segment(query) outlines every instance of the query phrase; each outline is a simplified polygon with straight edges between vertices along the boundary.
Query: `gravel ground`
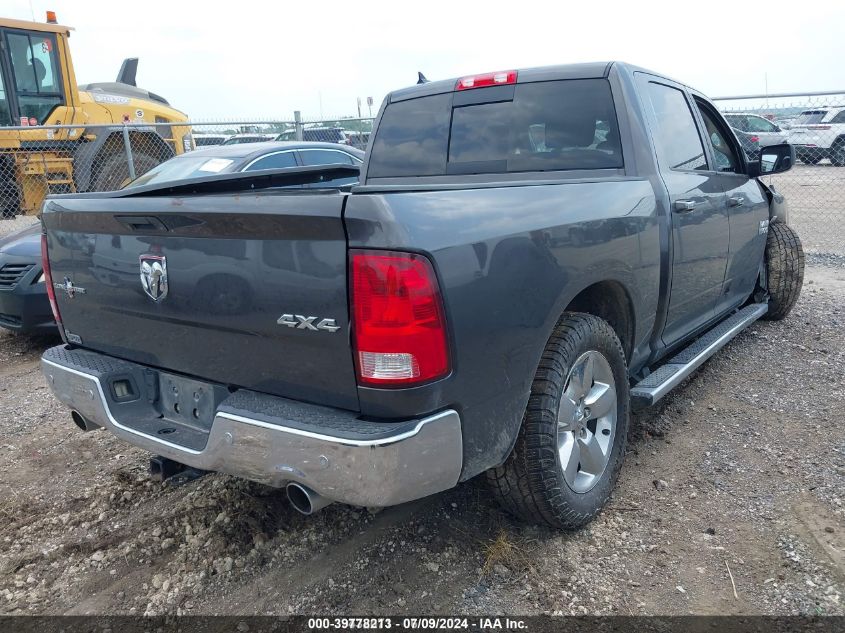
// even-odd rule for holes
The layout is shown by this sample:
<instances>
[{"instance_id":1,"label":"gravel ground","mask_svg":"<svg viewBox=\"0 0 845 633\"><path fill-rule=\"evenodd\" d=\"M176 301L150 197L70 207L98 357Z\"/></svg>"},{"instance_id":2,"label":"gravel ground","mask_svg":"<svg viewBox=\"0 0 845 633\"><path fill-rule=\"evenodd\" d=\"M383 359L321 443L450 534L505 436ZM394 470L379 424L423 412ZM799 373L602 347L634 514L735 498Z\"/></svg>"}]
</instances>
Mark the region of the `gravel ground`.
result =
<instances>
[{"instance_id":1,"label":"gravel ground","mask_svg":"<svg viewBox=\"0 0 845 633\"><path fill-rule=\"evenodd\" d=\"M13 218L0 218L0 237L7 234L24 228L38 221L37 217L33 216L25 216L21 215Z\"/></svg>"},{"instance_id":2,"label":"gravel ground","mask_svg":"<svg viewBox=\"0 0 845 633\"><path fill-rule=\"evenodd\" d=\"M801 237L807 250L836 253L840 256L845 256L845 167L835 167L825 160L822 164L812 166L797 164L792 170L768 178L775 186L778 191L786 196L790 211L790 224L794 226Z\"/></svg>"},{"instance_id":3,"label":"gravel ground","mask_svg":"<svg viewBox=\"0 0 845 633\"><path fill-rule=\"evenodd\" d=\"M152 482L147 478L148 455L103 432L80 433L46 387L38 367L39 354L56 340L0 334L0 614L228 614L349 613L774 614L845 614L845 376L845 262L836 257L810 257L804 291L795 311L783 323L760 322L736 339L658 406L635 417L619 486L608 508L586 529L566 534L520 524L502 513L475 480L443 494L379 512L334 505L311 517L300 516L288 506L283 492L215 473L184 484Z\"/></svg>"},{"instance_id":4,"label":"gravel ground","mask_svg":"<svg viewBox=\"0 0 845 633\"><path fill-rule=\"evenodd\" d=\"M841 369L845 359L845 269L811 268L801 303L785 323L760 323L732 343L661 405L635 418L628 456L613 501L591 526L571 535L520 525L501 513L475 481L448 493L377 513L335 505L308 519L293 512L281 492L222 475L210 475L183 485L153 483L146 474L148 456L103 432L79 433L47 390L37 365L40 352L56 341L0 334L0 516L0 611L7 613L283 613L369 612L664 614L700 613L845 614L845 509L842 502L845 477L845 383Z\"/></svg>"}]
</instances>

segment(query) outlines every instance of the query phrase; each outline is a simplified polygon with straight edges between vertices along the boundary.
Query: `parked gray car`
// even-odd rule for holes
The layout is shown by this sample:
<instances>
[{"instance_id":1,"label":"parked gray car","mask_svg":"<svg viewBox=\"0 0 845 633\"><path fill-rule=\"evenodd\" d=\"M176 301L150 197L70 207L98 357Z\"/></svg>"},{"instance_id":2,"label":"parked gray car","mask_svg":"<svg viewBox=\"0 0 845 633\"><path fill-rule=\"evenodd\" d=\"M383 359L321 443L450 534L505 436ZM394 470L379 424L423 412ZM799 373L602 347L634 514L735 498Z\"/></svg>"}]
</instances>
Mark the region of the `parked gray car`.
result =
<instances>
[{"instance_id":1,"label":"parked gray car","mask_svg":"<svg viewBox=\"0 0 845 633\"><path fill-rule=\"evenodd\" d=\"M46 351L41 364L49 386L83 430L102 428L154 454L162 477L184 467L222 471L286 489L292 505L307 515L334 501L363 506L390 506L442 491L481 474L505 509L526 520L561 528L580 527L597 514L610 496L624 457L631 410L653 405L740 332L760 318L783 319L796 302L803 280L803 251L760 176L788 170L795 157L789 144L761 148L759 161L748 161L724 117L703 94L660 75L622 63L595 63L504 71L412 86L387 95L355 187L290 189L359 175L354 164L212 175L114 192L53 196L43 206L48 281L65 344ZM103 276L100 253L116 253L131 266Z\"/></svg>"},{"instance_id":2,"label":"parked gray car","mask_svg":"<svg viewBox=\"0 0 845 633\"><path fill-rule=\"evenodd\" d=\"M41 227L36 224L0 238L0 328L23 333L45 333L58 334L45 287L41 253Z\"/></svg>"},{"instance_id":3,"label":"parked gray car","mask_svg":"<svg viewBox=\"0 0 845 633\"><path fill-rule=\"evenodd\" d=\"M180 155L158 165L125 186L131 188L218 174L332 164L362 165L364 152L350 147L331 143L270 141L229 145L224 144L200 149ZM357 183L357 177L345 178L343 184Z\"/></svg>"}]
</instances>

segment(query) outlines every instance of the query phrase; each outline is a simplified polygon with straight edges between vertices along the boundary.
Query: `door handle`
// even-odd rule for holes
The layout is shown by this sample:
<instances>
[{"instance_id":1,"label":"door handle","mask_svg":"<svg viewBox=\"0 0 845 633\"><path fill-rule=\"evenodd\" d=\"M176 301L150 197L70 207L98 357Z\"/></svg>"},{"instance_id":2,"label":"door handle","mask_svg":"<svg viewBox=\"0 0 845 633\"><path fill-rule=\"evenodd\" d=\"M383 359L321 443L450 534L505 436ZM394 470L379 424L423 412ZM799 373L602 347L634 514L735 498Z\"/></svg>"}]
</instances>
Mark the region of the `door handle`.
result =
<instances>
[{"instance_id":1,"label":"door handle","mask_svg":"<svg viewBox=\"0 0 845 633\"><path fill-rule=\"evenodd\" d=\"M728 198L728 207L736 207L740 206L744 204L745 200L743 196L733 196Z\"/></svg>"},{"instance_id":2,"label":"door handle","mask_svg":"<svg viewBox=\"0 0 845 633\"><path fill-rule=\"evenodd\" d=\"M693 211L695 207L695 201L691 200L676 200L673 205L674 210L679 213L687 213Z\"/></svg>"}]
</instances>

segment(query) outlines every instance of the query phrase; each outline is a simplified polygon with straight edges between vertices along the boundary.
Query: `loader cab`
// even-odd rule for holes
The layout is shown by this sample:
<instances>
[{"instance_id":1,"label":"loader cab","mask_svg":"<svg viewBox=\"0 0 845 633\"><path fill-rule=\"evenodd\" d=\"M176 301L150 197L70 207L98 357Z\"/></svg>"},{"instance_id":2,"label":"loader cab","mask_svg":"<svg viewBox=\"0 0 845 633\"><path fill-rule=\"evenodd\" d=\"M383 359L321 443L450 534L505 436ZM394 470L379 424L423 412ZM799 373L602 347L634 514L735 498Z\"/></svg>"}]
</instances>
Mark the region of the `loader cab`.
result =
<instances>
[{"instance_id":1,"label":"loader cab","mask_svg":"<svg viewBox=\"0 0 845 633\"><path fill-rule=\"evenodd\" d=\"M67 116L79 102L72 66L68 57L67 40L70 28L53 24L44 24L14 20L0 19L0 126L30 126L69 123Z\"/></svg>"}]
</instances>

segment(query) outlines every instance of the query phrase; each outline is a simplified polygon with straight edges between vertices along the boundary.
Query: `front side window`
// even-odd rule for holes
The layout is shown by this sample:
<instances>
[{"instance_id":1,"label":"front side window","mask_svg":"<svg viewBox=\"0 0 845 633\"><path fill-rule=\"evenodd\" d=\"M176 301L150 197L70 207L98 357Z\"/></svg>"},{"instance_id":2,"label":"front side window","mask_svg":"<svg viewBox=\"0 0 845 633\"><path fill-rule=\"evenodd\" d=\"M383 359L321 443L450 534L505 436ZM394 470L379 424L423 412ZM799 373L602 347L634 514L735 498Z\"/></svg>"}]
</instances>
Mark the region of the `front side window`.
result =
<instances>
[{"instance_id":1,"label":"front side window","mask_svg":"<svg viewBox=\"0 0 845 633\"><path fill-rule=\"evenodd\" d=\"M692 112L682 91L666 85L650 82L648 86L650 99L657 125L654 137L664 167L674 170L708 170L703 145Z\"/></svg>"},{"instance_id":2,"label":"front side window","mask_svg":"<svg viewBox=\"0 0 845 633\"><path fill-rule=\"evenodd\" d=\"M35 118L39 124L43 124L52 110L63 102L55 45L55 38L52 34L40 33L26 33L8 32L7 39L20 116L28 119Z\"/></svg>"},{"instance_id":3,"label":"front side window","mask_svg":"<svg viewBox=\"0 0 845 633\"><path fill-rule=\"evenodd\" d=\"M842 124L840 123L845 123L845 110L838 112L831 121L831 123Z\"/></svg>"},{"instance_id":4,"label":"front side window","mask_svg":"<svg viewBox=\"0 0 845 633\"><path fill-rule=\"evenodd\" d=\"M739 169L739 162L734 150L721 126L709 112L707 108L703 107L699 104L699 110L704 121L710 143L713 150L717 171L732 172L738 173Z\"/></svg>"},{"instance_id":5,"label":"front side window","mask_svg":"<svg viewBox=\"0 0 845 633\"><path fill-rule=\"evenodd\" d=\"M5 91L5 80L3 68L0 65L0 125L12 125L12 119L11 110L8 97Z\"/></svg>"}]
</instances>

